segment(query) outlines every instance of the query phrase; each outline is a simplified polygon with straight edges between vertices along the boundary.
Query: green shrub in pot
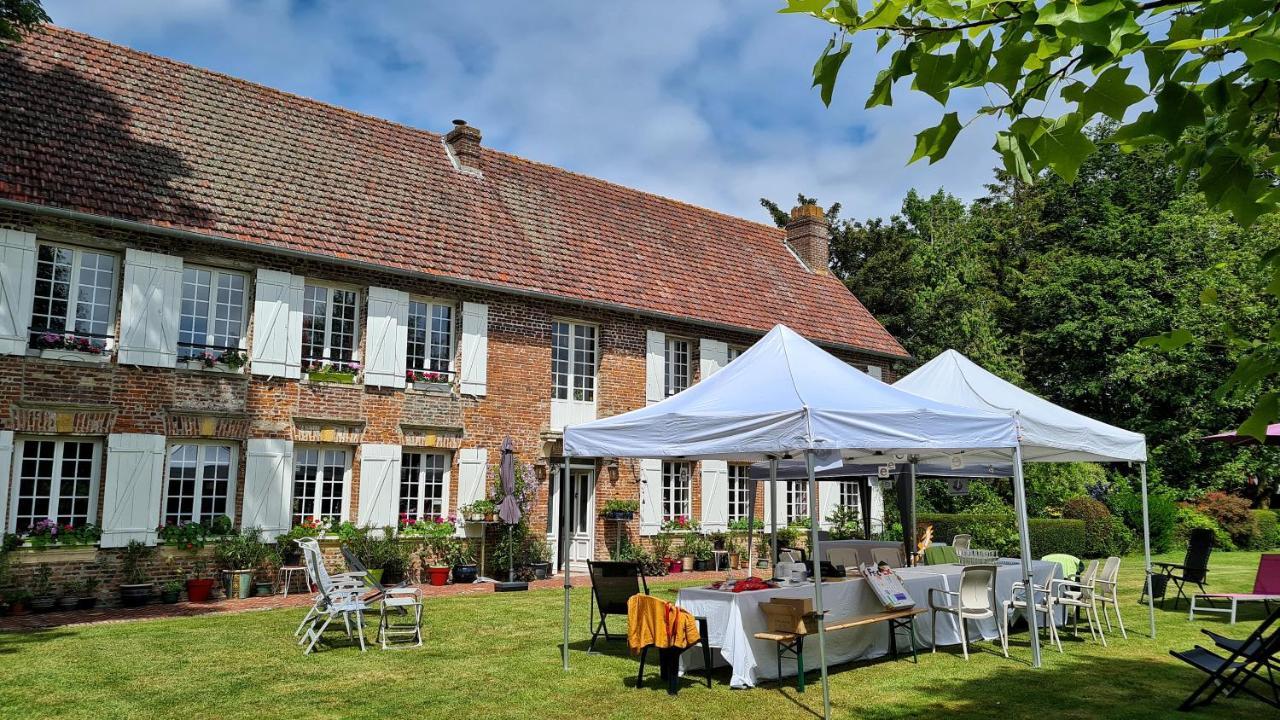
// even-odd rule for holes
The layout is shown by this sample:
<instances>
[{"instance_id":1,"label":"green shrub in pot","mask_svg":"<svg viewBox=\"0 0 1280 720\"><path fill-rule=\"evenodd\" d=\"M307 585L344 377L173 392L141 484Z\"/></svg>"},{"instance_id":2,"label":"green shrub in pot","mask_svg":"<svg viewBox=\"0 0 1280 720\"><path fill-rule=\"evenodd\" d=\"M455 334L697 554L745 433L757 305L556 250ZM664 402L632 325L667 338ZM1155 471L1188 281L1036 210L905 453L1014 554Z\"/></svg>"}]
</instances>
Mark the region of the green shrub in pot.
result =
<instances>
[{"instance_id":1,"label":"green shrub in pot","mask_svg":"<svg viewBox=\"0 0 1280 720\"><path fill-rule=\"evenodd\" d=\"M214 559L224 572L224 589L228 598L237 597L243 599L250 596L254 571L261 563L265 557L268 547L263 543L260 528L252 527L224 536L214 546Z\"/></svg>"}]
</instances>

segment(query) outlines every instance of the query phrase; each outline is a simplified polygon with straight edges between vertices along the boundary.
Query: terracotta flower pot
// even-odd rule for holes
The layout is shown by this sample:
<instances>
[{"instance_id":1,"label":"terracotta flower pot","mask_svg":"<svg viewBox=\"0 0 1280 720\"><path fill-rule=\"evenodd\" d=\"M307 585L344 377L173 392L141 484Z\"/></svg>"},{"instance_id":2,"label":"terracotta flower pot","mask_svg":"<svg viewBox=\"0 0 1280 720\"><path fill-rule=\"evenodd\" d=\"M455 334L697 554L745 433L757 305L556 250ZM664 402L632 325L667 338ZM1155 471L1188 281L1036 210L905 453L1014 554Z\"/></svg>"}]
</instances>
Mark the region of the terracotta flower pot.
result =
<instances>
[{"instance_id":1,"label":"terracotta flower pot","mask_svg":"<svg viewBox=\"0 0 1280 720\"><path fill-rule=\"evenodd\" d=\"M673 559L668 561L668 570L670 574L682 573L684 569L684 564L682 559Z\"/></svg>"},{"instance_id":2,"label":"terracotta flower pot","mask_svg":"<svg viewBox=\"0 0 1280 720\"><path fill-rule=\"evenodd\" d=\"M209 600L215 581L208 578L188 580L186 585L188 598L191 602L205 602Z\"/></svg>"},{"instance_id":3,"label":"terracotta flower pot","mask_svg":"<svg viewBox=\"0 0 1280 720\"><path fill-rule=\"evenodd\" d=\"M429 584L433 586L445 586L447 583L451 568L447 566L439 567L432 566L427 569L429 578Z\"/></svg>"}]
</instances>

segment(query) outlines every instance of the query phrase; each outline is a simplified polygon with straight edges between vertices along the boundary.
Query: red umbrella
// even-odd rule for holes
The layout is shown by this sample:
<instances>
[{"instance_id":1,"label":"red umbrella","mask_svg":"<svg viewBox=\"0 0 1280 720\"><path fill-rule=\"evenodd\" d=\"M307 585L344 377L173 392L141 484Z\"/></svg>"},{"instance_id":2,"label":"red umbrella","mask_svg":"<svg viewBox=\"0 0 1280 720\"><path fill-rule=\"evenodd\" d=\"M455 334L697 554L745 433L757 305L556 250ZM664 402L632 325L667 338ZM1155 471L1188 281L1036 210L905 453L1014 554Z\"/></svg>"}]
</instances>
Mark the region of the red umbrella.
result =
<instances>
[{"instance_id":1,"label":"red umbrella","mask_svg":"<svg viewBox=\"0 0 1280 720\"><path fill-rule=\"evenodd\" d=\"M1239 435L1234 431L1207 436L1200 439L1224 442L1235 445L1258 444L1258 440L1251 436L1245 436ZM1265 435L1265 441L1261 444L1270 445L1280 445L1280 423L1268 425Z\"/></svg>"}]
</instances>

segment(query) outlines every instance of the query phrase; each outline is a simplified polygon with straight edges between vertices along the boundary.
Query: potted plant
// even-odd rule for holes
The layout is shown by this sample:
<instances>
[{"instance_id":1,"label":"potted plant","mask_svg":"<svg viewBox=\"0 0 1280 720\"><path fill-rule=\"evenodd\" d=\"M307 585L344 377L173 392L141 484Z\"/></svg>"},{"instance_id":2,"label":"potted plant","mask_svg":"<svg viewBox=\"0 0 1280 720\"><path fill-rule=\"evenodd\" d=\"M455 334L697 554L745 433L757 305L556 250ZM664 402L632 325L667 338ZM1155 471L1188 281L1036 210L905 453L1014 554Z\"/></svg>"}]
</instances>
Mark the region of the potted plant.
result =
<instances>
[{"instance_id":1,"label":"potted plant","mask_svg":"<svg viewBox=\"0 0 1280 720\"><path fill-rule=\"evenodd\" d=\"M654 553L655 559L665 566L667 573L678 573L683 571L683 561L672 556L672 550L674 543L674 535L668 532L661 532L654 538Z\"/></svg>"},{"instance_id":2,"label":"potted plant","mask_svg":"<svg viewBox=\"0 0 1280 720\"><path fill-rule=\"evenodd\" d=\"M194 520L182 523L171 523L157 527L157 538L159 543L167 546L171 546L183 550L193 551L205 546L209 528L205 525Z\"/></svg>"},{"instance_id":3,"label":"potted plant","mask_svg":"<svg viewBox=\"0 0 1280 720\"><path fill-rule=\"evenodd\" d=\"M131 540L125 548L121 557L121 569L124 582L119 587L121 605L125 607L136 607L146 604L153 592L153 583L147 581L145 564L154 553L154 549L137 540Z\"/></svg>"},{"instance_id":4,"label":"potted plant","mask_svg":"<svg viewBox=\"0 0 1280 720\"><path fill-rule=\"evenodd\" d=\"M446 556L446 562L451 566L453 583L458 584L470 584L475 582L478 576L479 569L475 562L475 557L468 544L458 538L450 538L453 542L449 545Z\"/></svg>"},{"instance_id":5,"label":"potted plant","mask_svg":"<svg viewBox=\"0 0 1280 720\"><path fill-rule=\"evenodd\" d=\"M250 596L254 569L261 563L266 548L262 542L260 530L255 527L242 529L240 533L234 533L221 538L215 546L215 559L223 569L224 590L228 598L237 597L244 599Z\"/></svg>"},{"instance_id":6,"label":"potted plant","mask_svg":"<svg viewBox=\"0 0 1280 720\"><path fill-rule=\"evenodd\" d=\"M392 533L388 527L384 542L381 563L383 572L382 577L384 584L397 584L404 580L408 572L410 557L408 546Z\"/></svg>"},{"instance_id":7,"label":"potted plant","mask_svg":"<svg viewBox=\"0 0 1280 720\"><path fill-rule=\"evenodd\" d=\"M30 585L31 597L30 605L32 610L37 613L44 613L54 610L57 605L57 598L51 580L51 568L45 564L41 564L33 575Z\"/></svg>"},{"instance_id":8,"label":"potted plant","mask_svg":"<svg viewBox=\"0 0 1280 720\"><path fill-rule=\"evenodd\" d=\"M473 522L483 522L481 521L493 522L495 517L496 507L492 500L485 499L481 499L461 508L460 511L466 521Z\"/></svg>"},{"instance_id":9,"label":"potted plant","mask_svg":"<svg viewBox=\"0 0 1280 720\"><path fill-rule=\"evenodd\" d=\"M639 501L629 500L612 499L605 502L602 511L602 516L606 518L617 520L632 520L635 514L639 509Z\"/></svg>"},{"instance_id":10,"label":"potted plant","mask_svg":"<svg viewBox=\"0 0 1280 720\"><path fill-rule=\"evenodd\" d=\"M446 585L451 568L448 564L448 555L456 530L455 524L447 518L437 517L432 520L417 523L422 527L419 531L424 540L419 550L419 565L425 570L430 584L434 586Z\"/></svg>"},{"instance_id":11,"label":"potted plant","mask_svg":"<svg viewBox=\"0 0 1280 720\"><path fill-rule=\"evenodd\" d=\"M198 560L193 563L192 573L185 584L189 602L205 602L209 600L215 581L211 578L205 577L207 566L204 561Z\"/></svg>"},{"instance_id":12,"label":"potted plant","mask_svg":"<svg viewBox=\"0 0 1280 720\"><path fill-rule=\"evenodd\" d=\"M166 604L174 604L179 602L182 585L178 580L170 580L163 584L160 591L161 601Z\"/></svg>"},{"instance_id":13,"label":"potted plant","mask_svg":"<svg viewBox=\"0 0 1280 720\"><path fill-rule=\"evenodd\" d=\"M551 548L545 540L537 537L529 537L526 552L530 567L536 579L545 579L550 575L551 565Z\"/></svg>"},{"instance_id":14,"label":"potted plant","mask_svg":"<svg viewBox=\"0 0 1280 720\"><path fill-rule=\"evenodd\" d=\"M255 584L255 596L262 596L274 595L275 585L274 581L279 575L279 571L283 563L282 555L278 546L264 545L262 553L261 567L266 573L267 580L258 580Z\"/></svg>"},{"instance_id":15,"label":"potted plant","mask_svg":"<svg viewBox=\"0 0 1280 720\"><path fill-rule=\"evenodd\" d=\"M17 616L29 614L31 610L30 606L32 595L31 591L25 588L15 588L8 591L4 597L9 606L8 613Z\"/></svg>"},{"instance_id":16,"label":"potted plant","mask_svg":"<svg viewBox=\"0 0 1280 720\"><path fill-rule=\"evenodd\" d=\"M90 610L97 606L97 591L100 581L97 577L89 576L76 582L70 583L65 590L64 602L69 598L72 602L72 606L78 610Z\"/></svg>"},{"instance_id":17,"label":"potted plant","mask_svg":"<svg viewBox=\"0 0 1280 720\"><path fill-rule=\"evenodd\" d=\"M347 384L354 384L362 367L359 362L343 362L325 363L318 361L311 361L304 366L309 380L316 382L327 382Z\"/></svg>"},{"instance_id":18,"label":"potted plant","mask_svg":"<svg viewBox=\"0 0 1280 720\"><path fill-rule=\"evenodd\" d=\"M312 538L319 537L325 528L318 518L311 518L299 524L294 526L287 532L277 537L276 542L278 550L281 555L283 566L302 566L302 550L296 541L305 538Z\"/></svg>"},{"instance_id":19,"label":"potted plant","mask_svg":"<svg viewBox=\"0 0 1280 720\"><path fill-rule=\"evenodd\" d=\"M694 571L707 571L712 569L712 563L714 556L714 547L711 541L701 535L690 535L685 542L685 555L692 558Z\"/></svg>"}]
</instances>

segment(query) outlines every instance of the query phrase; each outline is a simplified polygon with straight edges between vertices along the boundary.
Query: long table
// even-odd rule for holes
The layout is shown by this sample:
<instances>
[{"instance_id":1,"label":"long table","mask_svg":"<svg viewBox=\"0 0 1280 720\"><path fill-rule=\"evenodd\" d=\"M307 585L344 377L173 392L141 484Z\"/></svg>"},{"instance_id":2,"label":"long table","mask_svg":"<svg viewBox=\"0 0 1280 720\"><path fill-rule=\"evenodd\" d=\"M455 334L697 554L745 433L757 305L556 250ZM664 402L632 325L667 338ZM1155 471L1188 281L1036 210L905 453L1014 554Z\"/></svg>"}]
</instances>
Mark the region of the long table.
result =
<instances>
[{"instance_id":1,"label":"long table","mask_svg":"<svg viewBox=\"0 0 1280 720\"><path fill-rule=\"evenodd\" d=\"M754 638L755 633L767 630L765 615L758 606L775 598L795 598L814 597L812 582L800 585L767 590L736 593L700 588L687 588L679 590L677 604L695 615L708 618L709 642L713 649L713 663L732 666L732 687L751 687L761 680L778 679L774 642ZM824 582L823 592L828 624L884 610L875 594L862 578L851 578L841 581ZM869 626L828 633L826 639L828 665L883 656L889 653L889 640L882 627ZM960 565L935 565L896 570L918 607L927 607L929 589L958 590L961 570ZM1012 585L1022 578L1019 564L1003 563L998 566L996 584L997 604L1011 598ZM938 618L937 646L960 644L959 628L954 616L941 613ZM997 640L1000 615L998 607L995 619L969 622L969 639ZM1032 561L1034 584L1044 585L1052 578L1061 577L1061 567L1056 563ZM929 648L933 617L927 613L916 619L915 628L917 647ZM702 662L697 653L689 653L682 660L684 669L701 668ZM782 674L790 676L796 673L794 660L782 664Z\"/></svg>"}]
</instances>

